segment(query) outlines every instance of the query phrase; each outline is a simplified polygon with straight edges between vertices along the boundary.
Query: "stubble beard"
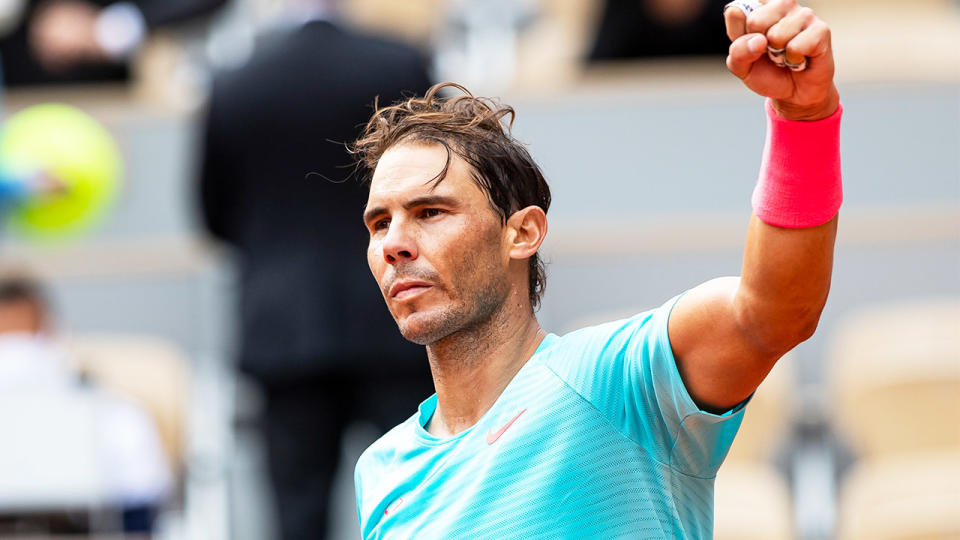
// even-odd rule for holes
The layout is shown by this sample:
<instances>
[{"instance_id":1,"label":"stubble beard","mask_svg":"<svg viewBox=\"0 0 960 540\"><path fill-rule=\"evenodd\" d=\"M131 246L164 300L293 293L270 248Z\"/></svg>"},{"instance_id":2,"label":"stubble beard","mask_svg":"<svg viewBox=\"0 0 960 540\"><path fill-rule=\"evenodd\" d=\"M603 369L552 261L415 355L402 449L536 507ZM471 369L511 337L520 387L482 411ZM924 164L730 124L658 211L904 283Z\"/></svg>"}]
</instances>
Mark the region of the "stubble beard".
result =
<instances>
[{"instance_id":1,"label":"stubble beard","mask_svg":"<svg viewBox=\"0 0 960 540\"><path fill-rule=\"evenodd\" d=\"M484 283L461 301L426 312L412 314L399 324L400 329L405 338L417 344L428 346L453 339L462 339L473 342L482 341L495 315L500 311L509 295L509 286L505 277L501 279L486 279ZM488 276L493 274L480 270Z\"/></svg>"},{"instance_id":2,"label":"stubble beard","mask_svg":"<svg viewBox=\"0 0 960 540\"><path fill-rule=\"evenodd\" d=\"M492 226L478 233L482 237L475 242L475 248L463 251L454 267L458 270L445 285L442 292L446 293L448 302L419 313L413 313L403 320L397 320L401 332L409 341L430 347L442 341L458 341L457 336L462 334L470 342L469 336L479 339L490 322L502 308L510 294L510 286L507 273L497 259L499 251L493 247L499 246L500 227Z\"/></svg>"}]
</instances>

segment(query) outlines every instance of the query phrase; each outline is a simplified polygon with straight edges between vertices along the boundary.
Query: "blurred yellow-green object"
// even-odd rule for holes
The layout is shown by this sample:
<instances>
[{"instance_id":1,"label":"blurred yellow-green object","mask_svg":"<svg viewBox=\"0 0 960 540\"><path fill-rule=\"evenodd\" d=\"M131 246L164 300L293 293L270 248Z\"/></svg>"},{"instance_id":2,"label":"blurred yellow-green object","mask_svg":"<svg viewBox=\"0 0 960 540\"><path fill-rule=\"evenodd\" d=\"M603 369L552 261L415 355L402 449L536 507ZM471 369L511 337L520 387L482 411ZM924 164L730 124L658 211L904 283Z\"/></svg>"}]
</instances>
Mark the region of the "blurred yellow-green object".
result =
<instances>
[{"instance_id":1,"label":"blurred yellow-green object","mask_svg":"<svg viewBox=\"0 0 960 540\"><path fill-rule=\"evenodd\" d=\"M20 111L8 120L0 133L0 163L12 176L44 174L61 184L63 189L55 192L39 193L23 201L9 212L7 225L29 237L41 239L54 239L72 237L88 229L102 218L116 198L122 172L122 159L114 139L102 125L80 109L62 104L41 104Z\"/></svg>"}]
</instances>

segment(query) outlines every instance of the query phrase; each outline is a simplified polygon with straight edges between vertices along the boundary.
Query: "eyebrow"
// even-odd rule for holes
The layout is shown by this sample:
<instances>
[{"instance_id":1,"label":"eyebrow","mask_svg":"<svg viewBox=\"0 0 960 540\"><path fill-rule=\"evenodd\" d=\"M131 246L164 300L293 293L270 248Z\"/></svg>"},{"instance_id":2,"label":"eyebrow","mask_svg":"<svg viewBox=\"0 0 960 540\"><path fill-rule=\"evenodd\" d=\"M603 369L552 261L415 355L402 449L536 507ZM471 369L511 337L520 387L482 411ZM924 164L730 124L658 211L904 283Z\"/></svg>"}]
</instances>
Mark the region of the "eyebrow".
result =
<instances>
[{"instance_id":1,"label":"eyebrow","mask_svg":"<svg viewBox=\"0 0 960 540\"><path fill-rule=\"evenodd\" d=\"M454 207L459 205L457 199L448 196L438 195L427 195L409 200L403 204L403 208L407 210L421 206L437 205L448 206ZM364 222L368 222L378 216L387 213L386 207L378 206L366 210L363 215Z\"/></svg>"}]
</instances>

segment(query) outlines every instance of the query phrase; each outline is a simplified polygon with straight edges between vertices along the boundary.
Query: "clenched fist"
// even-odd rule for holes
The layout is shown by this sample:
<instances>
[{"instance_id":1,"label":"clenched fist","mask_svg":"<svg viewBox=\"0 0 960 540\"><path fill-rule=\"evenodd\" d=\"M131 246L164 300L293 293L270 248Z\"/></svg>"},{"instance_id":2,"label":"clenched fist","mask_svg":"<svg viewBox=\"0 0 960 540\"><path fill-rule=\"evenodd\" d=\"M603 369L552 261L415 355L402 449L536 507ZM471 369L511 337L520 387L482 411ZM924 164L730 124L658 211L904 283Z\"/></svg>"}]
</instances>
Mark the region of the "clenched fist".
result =
<instances>
[{"instance_id":1,"label":"clenched fist","mask_svg":"<svg viewBox=\"0 0 960 540\"><path fill-rule=\"evenodd\" d=\"M839 96L833 80L834 70L830 28L809 8L801 6L794 0L758 0L752 9L742 10L731 4L724 12L727 35L732 41L726 61L728 69L757 94L771 98L772 106L782 117L792 120L818 120L831 115L838 108ZM784 49L786 62L799 67L806 61L805 69L797 70L775 63L767 54L768 47L775 51Z\"/></svg>"}]
</instances>

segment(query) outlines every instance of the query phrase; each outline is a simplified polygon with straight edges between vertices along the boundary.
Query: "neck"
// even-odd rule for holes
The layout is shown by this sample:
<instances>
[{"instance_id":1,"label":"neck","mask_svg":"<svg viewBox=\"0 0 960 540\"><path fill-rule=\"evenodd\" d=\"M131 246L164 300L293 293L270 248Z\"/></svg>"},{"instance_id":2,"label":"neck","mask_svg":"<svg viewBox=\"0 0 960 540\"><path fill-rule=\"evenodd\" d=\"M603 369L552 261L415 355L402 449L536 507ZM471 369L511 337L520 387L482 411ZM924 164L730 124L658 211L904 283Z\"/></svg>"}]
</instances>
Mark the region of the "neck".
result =
<instances>
[{"instance_id":1,"label":"neck","mask_svg":"<svg viewBox=\"0 0 960 540\"><path fill-rule=\"evenodd\" d=\"M460 331L426 347L438 398L437 408L427 427L428 432L439 437L449 437L473 426L494 403L509 383L536 350L545 335L527 302L508 302L491 319L475 327Z\"/></svg>"}]
</instances>

